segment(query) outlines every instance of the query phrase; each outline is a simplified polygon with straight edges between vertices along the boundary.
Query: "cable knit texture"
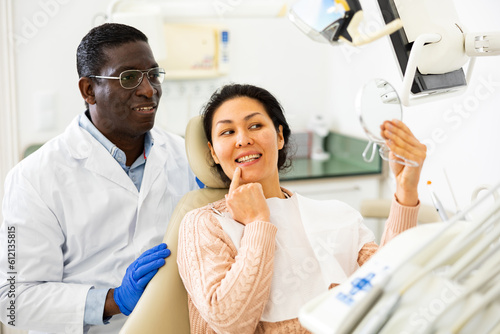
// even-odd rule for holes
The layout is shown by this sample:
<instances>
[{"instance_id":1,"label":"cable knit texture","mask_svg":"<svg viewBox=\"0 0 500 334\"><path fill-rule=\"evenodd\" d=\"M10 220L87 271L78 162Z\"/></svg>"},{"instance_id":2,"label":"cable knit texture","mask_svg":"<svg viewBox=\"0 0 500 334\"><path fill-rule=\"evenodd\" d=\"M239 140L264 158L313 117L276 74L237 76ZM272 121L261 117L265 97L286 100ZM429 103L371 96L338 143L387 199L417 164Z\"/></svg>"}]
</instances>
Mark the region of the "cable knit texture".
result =
<instances>
[{"instance_id":1,"label":"cable knit texture","mask_svg":"<svg viewBox=\"0 0 500 334\"><path fill-rule=\"evenodd\" d=\"M277 333L310 333L295 319L273 323L260 321L265 306L269 297L274 263L275 240L277 229L272 223L256 221L246 225L238 253L229 236L223 230L210 207L210 205L190 212L185 217L180 228L177 260L180 274L188 293L191 333ZM418 207L403 207L394 200L392 206L391 215L386 224L382 245L406 229L416 226ZM357 263L362 266L378 249L377 244L371 242L364 245L359 253ZM227 212L225 200L212 203L216 209L222 212Z\"/></svg>"}]
</instances>

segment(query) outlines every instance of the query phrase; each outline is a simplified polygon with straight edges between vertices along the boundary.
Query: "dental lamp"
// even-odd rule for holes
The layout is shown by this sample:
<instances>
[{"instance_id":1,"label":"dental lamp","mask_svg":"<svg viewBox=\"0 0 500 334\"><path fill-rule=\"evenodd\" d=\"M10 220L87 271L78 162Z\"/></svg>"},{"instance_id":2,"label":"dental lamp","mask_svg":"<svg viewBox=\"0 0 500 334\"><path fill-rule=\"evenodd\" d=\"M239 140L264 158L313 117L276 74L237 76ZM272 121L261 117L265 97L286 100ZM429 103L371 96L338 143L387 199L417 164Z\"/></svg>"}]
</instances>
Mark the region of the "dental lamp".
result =
<instances>
[{"instance_id":1,"label":"dental lamp","mask_svg":"<svg viewBox=\"0 0 500 334\"><path fill-rule=\"evenodd\" d=\"M385 25L374 33L366 34L359 29L363 21L363 10L358 0L301 0L291 7L289 18L301 30L313 40L337 45L341 43L358 46L372 42L383 36L389 35L403 78L402 90L400 96L403 105L410 106L457 95L464 92L471 77L476 57L500 55L500 32L489 32L483 33L467 32L461 24L452 0L377 0ZM467 73L461 68L468 63Z\"/></svg>"}]
</instances>

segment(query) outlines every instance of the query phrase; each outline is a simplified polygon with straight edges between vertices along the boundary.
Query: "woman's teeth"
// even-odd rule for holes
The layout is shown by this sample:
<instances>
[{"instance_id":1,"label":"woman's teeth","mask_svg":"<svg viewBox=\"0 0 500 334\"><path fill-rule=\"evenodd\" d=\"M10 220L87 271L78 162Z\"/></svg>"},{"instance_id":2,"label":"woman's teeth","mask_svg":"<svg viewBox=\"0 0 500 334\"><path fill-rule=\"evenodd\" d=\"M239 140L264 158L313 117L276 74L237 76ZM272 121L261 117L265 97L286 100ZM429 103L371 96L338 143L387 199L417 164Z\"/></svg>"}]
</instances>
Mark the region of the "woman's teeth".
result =
<instances>
[{"instance_id":1,"label":"woman's teeth","mask_svg":"<svg viewBox=\"0 0 500 334\"><path fill-rule=\"evenodd\" d=\"M254 155L250 155L242 157L237 159L236 162L240 163L247 162L257 159L262 155L259 154L252 154Z\"/></svg>"}]
</instances>

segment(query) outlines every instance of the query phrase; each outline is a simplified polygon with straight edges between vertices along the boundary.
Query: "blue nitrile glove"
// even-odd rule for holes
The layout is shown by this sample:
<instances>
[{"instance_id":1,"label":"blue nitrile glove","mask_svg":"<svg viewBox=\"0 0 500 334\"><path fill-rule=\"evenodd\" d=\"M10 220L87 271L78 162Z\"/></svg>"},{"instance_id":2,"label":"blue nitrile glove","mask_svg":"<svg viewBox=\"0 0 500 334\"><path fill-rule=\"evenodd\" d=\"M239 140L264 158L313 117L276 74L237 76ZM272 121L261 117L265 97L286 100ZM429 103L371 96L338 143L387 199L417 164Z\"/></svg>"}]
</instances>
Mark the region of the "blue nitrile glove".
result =
<instances>
[{"instance_id":1,"label":"blue nitrile glove","mask_svg":"<svg viewBox=\"0 0 500 334\"><path fill-rule=\"evenodd\" d=\"M164 242L146 251L128 267L120 287L114 289L114 299L120 310L124 314L128 316L133 310L144 290L146 286L161 266L162 267L165 263L165 258L169 256L171 253Z\"/></svg>"}]
</instances>

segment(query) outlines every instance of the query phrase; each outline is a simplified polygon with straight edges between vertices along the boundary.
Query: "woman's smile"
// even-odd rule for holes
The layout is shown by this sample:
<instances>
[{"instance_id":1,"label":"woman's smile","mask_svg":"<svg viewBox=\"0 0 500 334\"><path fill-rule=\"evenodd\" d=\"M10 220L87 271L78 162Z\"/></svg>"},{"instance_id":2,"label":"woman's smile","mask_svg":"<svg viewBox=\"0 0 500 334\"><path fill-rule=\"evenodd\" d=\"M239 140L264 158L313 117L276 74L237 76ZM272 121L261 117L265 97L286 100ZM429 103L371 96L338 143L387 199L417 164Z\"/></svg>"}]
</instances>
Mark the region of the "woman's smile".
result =
<instances>
[{"instance_id":1,"label":"woman's smile","mask_svg":"<svg viewBox=\"0 0 500 334\"><path fill-rule=\"evenodd\" d=\"M263 155L261 154L244 154L236 159L235 162L239 164L245 165L250 163L255 162Z\"/></svg>"}]
</instances>

